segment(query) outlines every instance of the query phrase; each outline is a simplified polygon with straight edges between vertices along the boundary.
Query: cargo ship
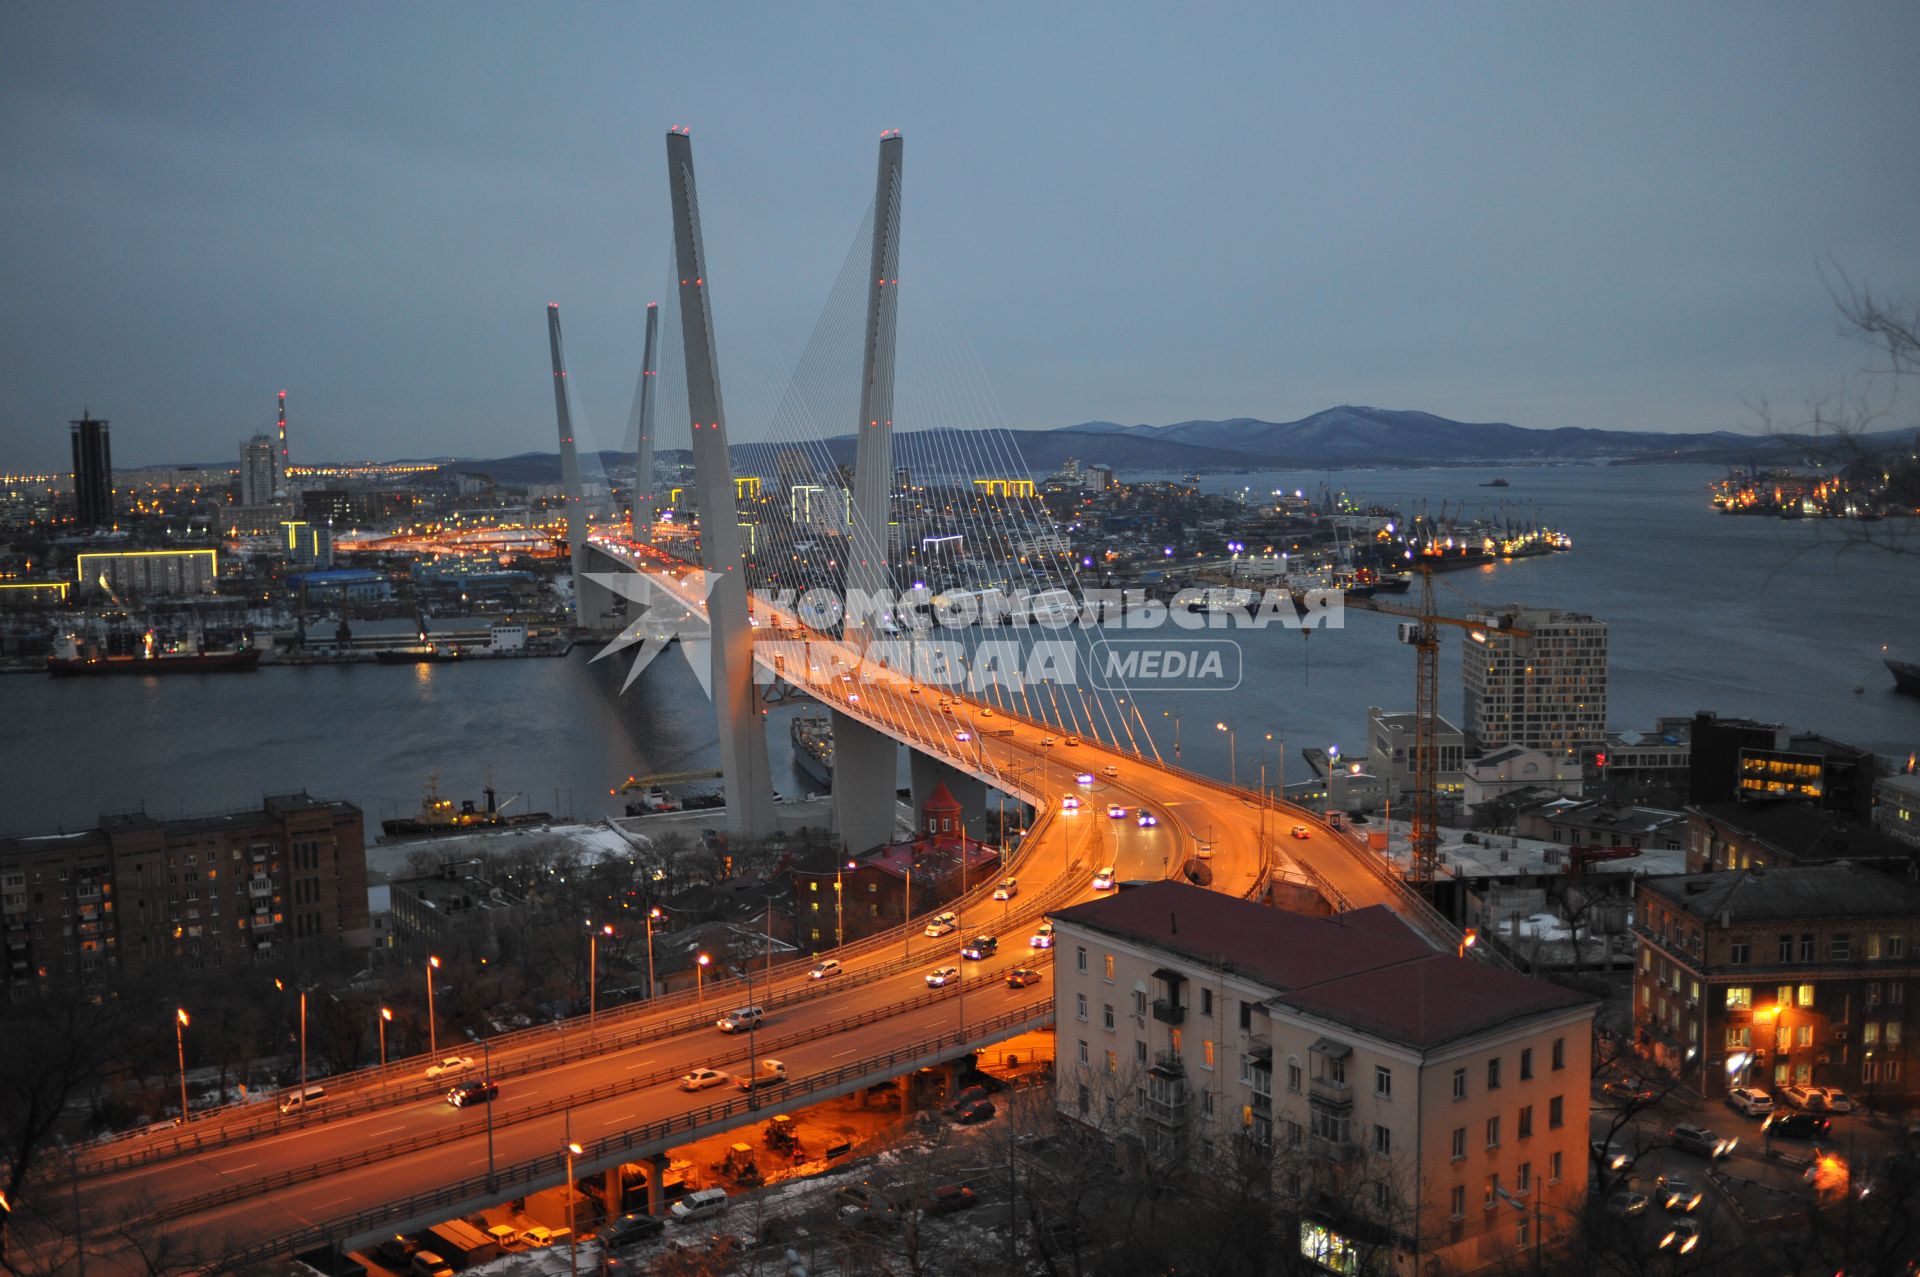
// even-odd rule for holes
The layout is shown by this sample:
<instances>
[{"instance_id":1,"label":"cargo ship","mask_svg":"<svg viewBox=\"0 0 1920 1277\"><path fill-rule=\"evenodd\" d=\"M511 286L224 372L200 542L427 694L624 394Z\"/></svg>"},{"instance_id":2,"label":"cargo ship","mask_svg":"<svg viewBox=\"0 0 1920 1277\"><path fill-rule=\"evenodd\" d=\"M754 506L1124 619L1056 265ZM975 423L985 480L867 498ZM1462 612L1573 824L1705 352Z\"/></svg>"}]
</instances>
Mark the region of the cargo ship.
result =
<instances>
[{"instance_id":1,"label":"cargo ship","mask_svg":"<svg viewBox=\"0 0 1920 1277\"><path fill-rule=\"evenodd\" d=\"M1884 663L1893 675L1897 691L1911 695L1920 696L1920 664L1900 661L1887 657Z\"/></svg>"},{"instance_id":2,"label":"cargo ship","mask_svg":"<svg viewBox=\"0 0 1920 1277\"><path fill-rule=\"evenodd\" d=\"M94 643L84 643L71 635L63 635L55 642L54 652L47 657L47 672L57 677L86 675L232 672L256 670L262 657L260 649L246 646L228 650L167 651L158 648L153 630L147 630L143 637L141 653L125 655L108 655Z\"/></svg>"},{"instance_id":3,"label":"cargo ship","mask_svg":"<svg viewBox=\"0 0 1920 1277\"><path fill-rule=\"evenodd\" d=\"M378 663L391 665L452 662L462 659L463 653L459 647L428 642L423 642L400 648L380 650L375 653L375 658Z\"/></svg>"},{"instance_id":4,"label":"cargo ship","mask_svg":"<svg viewBox=\"0 0 1920 1277\"><path fill-rule=\"evenodd\" d=\"M831 790L833 781L834 747L829 718L820 716L797 716L790 721L790 736L796 768L806 777L826 790Z\"/></svg>"},{"instance_id":5,"label":"cargo ship","mask_svg":"<svg viewBox=\"0 0 1920 1277\"><path fill-rule=\"evenodd\" d=\"M456 809L455 801L439 796L437 774L429 778L420 811L416 816L382 820L383 842L403 838L459 834L550 823L553 818L548 812L526 812L509 815L503 809L519 799L517 794L505 804L496 804L495 790L490 782L484 790L484 809L477 809L473 800L461 800Z\"/></svg>"}]
</instances>

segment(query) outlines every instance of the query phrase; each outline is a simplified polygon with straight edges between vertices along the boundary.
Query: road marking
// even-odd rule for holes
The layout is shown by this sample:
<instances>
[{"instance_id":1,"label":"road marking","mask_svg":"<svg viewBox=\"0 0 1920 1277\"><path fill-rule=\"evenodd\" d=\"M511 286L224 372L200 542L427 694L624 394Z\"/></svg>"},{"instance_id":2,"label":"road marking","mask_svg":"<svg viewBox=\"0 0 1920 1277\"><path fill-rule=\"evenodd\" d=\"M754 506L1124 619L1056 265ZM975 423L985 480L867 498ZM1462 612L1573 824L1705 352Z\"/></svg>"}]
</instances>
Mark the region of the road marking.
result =
<instances>
[{"instance_id":1,"label":"road marking","mask_svg":"<svg viewBox=\"0 0 1920 1277\"><path fill-rule=\"evenodd\" d=\"M851 1048L845 1051L838 1053L831 1057L835 1059L842 1058L846 1056L854 1054L859 1048Z\"/></svg>"},{"instance_id":2,"label":"road marking","mask_svg":"<svg viewBox=\"0 0 1920 1277\"><path fill-rule=\"evenodd\" d=\"M602 1123L603 1126L609 1126L629 1121L633 1115L622 1115L607 1120Z\"/></svg>"},{"instance_id":3,"label":"road marking","mask_svg":"<svg viewBox=\"0 0 1920 1277\"><path fill-rule=\"evenodd\" d=\"M370 1136L376 1136L394 1133L405 1129L404 1125L401 1125L379 1131L371 1132Z\"/></svg>"},{"instance_id":4,"label":"road marking","mask_svg":"<svg viewBox=\"0 0 1920 1277\"><path fill-rule=\"evenodd\" d=\"M249 1163L244 1165L221 1168L226 1172L236 1172L254 1168L259 1163Z\"/></svg>"},{"instance_id":5,"label":"road marking","mask_svg":"<svg viewBox=\"0 0 1920 1277\"><path fill-rule=\"evenodd\" d=\"M628 1066L626 1071L631 1071L656 1062L657 1057L635 1063Z\"/></svg>"}]
</instances>

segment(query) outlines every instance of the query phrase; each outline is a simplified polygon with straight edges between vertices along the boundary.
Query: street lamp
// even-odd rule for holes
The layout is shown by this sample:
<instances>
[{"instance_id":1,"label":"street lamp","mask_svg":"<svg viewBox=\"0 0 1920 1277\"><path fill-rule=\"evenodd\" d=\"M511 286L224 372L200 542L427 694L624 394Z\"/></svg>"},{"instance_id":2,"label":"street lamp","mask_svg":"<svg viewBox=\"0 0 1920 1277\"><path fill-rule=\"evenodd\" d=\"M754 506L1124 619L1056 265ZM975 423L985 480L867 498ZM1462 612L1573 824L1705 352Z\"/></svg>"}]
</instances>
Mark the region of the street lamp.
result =
<instances>
[{"instance_id":1,"label":"street lamp","mask_svg":"<svg viewBox=\"0 0 1920 1277\"><path fill-rule=\"evenodd\" d=\"M190 1022L188 1014L183 1008L176 1008L176 1041L179 1065L181 1108L181 1122L186 1122L188 1115L188 1101L184 1061L184 1043L183 1030Z\"/></svg>"},{"instance_id":2,"label":"street lamp","mask_svg":"<svg viewBox=\"0 0 1920 1277\"><path fill-rule=\"evenodd\" d=\"M711 961L710 955L705 952L700 952L697 957L696 968L697 1008L703 1009L704 1005L703 983L704 971Z\"/></svg>"},{"instance_id":3,"label":"street lamp","mask_svg":"<svg viewBox=\"0 0 1920 1277\"><path fill-rule=\"evenodd\" d=\"M1230 769L1230 783L1237 786L1237 768L1235 734L1235 730L1224 722L1216 722L1216 730L1226 733L1229 739Z\"/></svg>"},{"instance_id":4,"label":"street lamp","mask_svg":"<svg viewBox=\"0 0 1920 1277\"><path fill-rule=\"evenodd\" d=\"M613 936L613 928L611 924L605 924L590 932L589 1003L589 1031L591 1040L594 1034L597 1005L597 939L602 935ZM587 925L592 926L590 918Z\"/></svg>"},{"instance_id":5,"label":"street lamp","mask_svg":"<svg viewBox=\"0 0 1920 1277\"><path fill-rule=\"evenodd\" d=\"M843 907L843 877L844 869L857 868L856 862L848 858L843 864L836 864L836 884L835 889L836 901L836 949L844 944Z\"/></svg>"},{"instance_id":6,"label":"street lamp","mask_svg":"<svg viewBox=\"0 0 1920 1277\"><path fill-rule=\"evenodd\" d=\"M646 925L648 960L648 990L647 997L650 1002L653 998L655 990L653 939L653 929L655 921L664 919L664 913L656 906L651 908L646 916Z\"/></svg>"},{"instance_id":7,"label":"street lamp","mask_svg":"<svg viewBox=\"0 0 1920 1277\"><path fill-rule=\"evenodd\" d=\"M300 1086L304 1093L307 1079L306 1014L306 992L303 988L299 993L300 1073ZM276 977L274 981L277 990L285 991L286 987L280 978Z\"/></svg>"},{"instance_id":8,"label":"street lamp","mask_svg":"<svg viewBox=\"0 0 1920 1277\"><path fill-rule=\"evenodd\" d=\"M575 1194L573 1168L574 1158L583 1154L583 1147L576 1142L569 1141L565 1146L566 1160L567 1208L569 1243L570 1270L573 1277L578 1277L577 1250L577 1236L575 1226Z\"/></svg>"},{"instance_id":9,"label":"street lamp","mask_svg":"<svg viewBox=\"0 0 1920 1277\"><path fill-rule=\"evenodd\" d=\"M1336 743L1328 747L1327 756L1327 764L1325 773L1326 787L1326 814L1330 823L1334 810L1334 802L1332 781L1339 754L1339 747Z\"/></svg>"},{"instance_id":10,"label":"street lamp","mask_svg":"<svg viewBox=\"0 0 1920 1277\"><path fill-rule=\"evenodd\" d=\"M379 1015L376 1022L379 1035L380 1063L383 1068L387 1064L386 1043L385 1039L386 1031L386 1025L392 1021L393 1013L390 1008L383 1006L379 1008Z\"/></svg>"},{"instance_id":11,"label":"street lamp","mask_svg":"<svg viewBox=\"0 0 1920 1277\"><path fill-rule=\"evenodd\" d=\"M441 966L440 959L436 956L429 955L426 968L427 1007L429 1014L430 1044L430 1055L437 1056L437 1034L433 987L433 972Z\"/></svg>"},{"instance_id":12,"label":"street lamp","mask_svg":"<svg viewBox=\"0 0 1920 1277\"><path fill-rule=\"evenodd\" d=\"M1162 718L1171 718L1174 724L1174 750L1176 759L1181 758L1181 737L1180 716L1177 712L1162 710Z\"/></svg>"},{"instance_id":13,"label":"street lamp","mask_svg":"<svg viewBox=\"0 0 1920 1277\"><path fill-rule=\"evenodd\" d=\"M1457 948L1457 957L1465 958L1467 951L1476 945L1478 939L1477 930L1473 928L1466 928Z\"/></svg>"},{"instance_id":14,"label":"street lamp","mask_svg":"<svg viewBox=\"0 0 1920 1277\"><path fill-rule=\"evenodd\" d=\"M1280 798L1284 801L1285 793L1285 764L1284 757L1285 751L1284 736L1278 739L1270 732L1265 734L1265 740L1276 745L1276 787Z\"/></svg>"}]
</instances>

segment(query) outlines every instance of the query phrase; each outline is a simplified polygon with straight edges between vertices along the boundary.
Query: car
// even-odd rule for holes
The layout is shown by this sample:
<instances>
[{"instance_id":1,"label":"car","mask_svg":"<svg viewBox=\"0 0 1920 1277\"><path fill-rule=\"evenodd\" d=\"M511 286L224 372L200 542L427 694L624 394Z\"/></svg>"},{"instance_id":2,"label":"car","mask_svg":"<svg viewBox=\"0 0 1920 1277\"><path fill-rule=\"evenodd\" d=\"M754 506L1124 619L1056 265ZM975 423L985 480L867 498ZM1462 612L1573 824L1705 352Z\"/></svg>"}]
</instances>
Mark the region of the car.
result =
<instances>
[{"instance_id":1,"label":"car","mask_svg":"<svg viewBox=\"0 0 1920 1277\"><path fill-rule=\"evenodd\" d=\"M1837 1088L1829 1087L1818 1088L1821 1093L1825 1110L1834 1113L1851 1113L1854 1109L1854 1103L1846 1092Z\"/></svg>"},{"instance_id":2,"label":"car","mask_svg":"<svg viewBox=\"0 0 1920 1277\"><path fill-rule=\"evenodd\" d=\"M402 1235L397 1234L380 1242L375 1251L375 1258L387 1266L403 1266L407 1264L413 1253L420 1249L420 1242Z\"/></svg>"},{"instance_id":3,"label":"car","mask_svg":"<svg viewBox=\"0 0 1920 1277\"><path fill-rule=\"evenodd\" d=\"M834 1194L839 1218L846 1222L864 1225L885 1224L891 1221L896 1208L886 1194L865 1183L841 1186Z\"/></svg>"},{"instance_id":4,"label":"car","mask_svg":"<svg viewBox=\"0 0 1920 1277\"><path fill-rule=\"evenodd\" d=\"M979 717L986 718L990 718L994 716L995 712L990 705L982 705L979 709Z\"/></svg>"},{"instance_id":5,"label":"car","mask_svg":"<svg viewBox=\"0 0 1920 1277\"><path fill-rule=\"evenodd\" d=\"M1310 831L1306 825L1294 825L1290 831L1291 837L1301 840L1307 840L1310 836Z\"/></svg>"},{"instance_id":6,"label":"car","mask_svg":"<svg viewBox=\"0 0 1920 1277\"><path fill-rule=\"evenodd\" d=\"M1061 743L1067 747L1078 747L1081 743L1080 738L1073 735L1068 735Z\"/></svg>"},{"instance_id":7,"label":"car","mask_svg":"<svg viewBox=\"0 0 1920 1277\"><path fill-rule=\"evenodd\" d=\"M1116 804L1109 804L1106 810L1108 818L1113 819L1123 819L1129 814L1126 807Z\"/></svg>"},{"instance_id":8,"label":"car","mask_svg":"<svg viewBox=\"0 0 1920 1277\"><path fill-rule=\"evenodd\" d=\"M925 979L929 987L943 987L959 979L961 974L957 967L949 965L940 967L927 974Z\"/></svg>"},{"instance_id":9,"label":"car","mask_svg":"<svg viewBox=\"0 0 1920 1277\"><path fill-rule=\"evenodd\" d=\"M453 1277L453 1268L437 1253L425 1250L417 1250L410 1259L409 1272L418 1277Z\"/></svg>"},{"instance_id":10,"label":"car","mask_svg":"<svg viewBox=\"0 0 1920 1277\"><path fill-rule=\"evenodd\" d=\"M992 1119L998 1111L991 1100L980 1098L952 1112L952 1119L956 1124L967 1125L975 1124Z\"/></svg>"},{"instance_id":11,"label":"car","mask_svg":"<svg viewBox=\"0 0 1920 1277\"><path fill-rule=\"evenodd\" d=\"M955 742L964 743L971 741L972 737L971 732L964 730L957 730L954 734Z\"/></svg>"},{"instance_id":12,"label":"car","mask_svg":"<svg viewBox=\"0 0 1920 1277\"><path fill-rule=\"evenodd\" d=\"M926 1215L937 1215L957 1212L977 1205L977 1199L971 1187L950 1184L933 1188L922 1200L919 1207Z\"/></svg>"},{"instance_id":13,"label":"car","mask_svg":"<svg viewBox=\"0 0 1920 1277\"><path fill-rule=\"evenodd\" d=\"M1764 1117L1774 1111L1773 1100L1767 1092L1758 1088L1732 1088L1725 1097L1728 1106L1749 1117Z\"/></svg>"},{"instance_id":14,"label":"car","mask_svg":"<svg viewBox=\"0 0 1920 1277\"><path fill-rule=\"evenodd\" d=\"M941 708L944 713L950 716L955 714L952 701L943 699L941 703Z\"/></svg>"},{"instance_id":15,"label":"car","mask_svg":"<svg viewBox=\"0 0 1920 1277\"><path fill-rule=\"evenodd\" d=\"M1687 1177L1674 1174L1666 1174L1659 1177L1657 1187L1663 1209L1670 1213L1686 1214L1696 1210L1701 1203L1702 1195Z\"/></svg>"},{"instance_id":16,"label":"car","mask_svg":"<svg viewBox=\"0 0 1920 1277\"><path fill-rule=\"evenodd\" d=\"M456 1109L479 1103L491 1103L499 1094L499 1085L488 1080L476 1079L460 1083L450 1090L446 1098L448 1103Z\"/></svg>"},{"instance_id":17,"label":"car","mask_svg":"<svg viewBox=\"0 0 1920 1277\"><path fill-rule=\"evenodd\" d=\"M927 924L924 934L930 938L938 938L952 933L958 929L957 916L951 910L938 915Z\"/></svg>"},{"instance_id":18,"label":"car","mask_svg":"<svg viewBox=\"0 0 1920 1277\"><path fill-rule=\"evenodd\" d=\"M1713 1160L1729 1156L1737 1145L1738 1140L1723 1138L1706 1128L1695 1125L1680 1125L1673 1127L1668 1138L1677 1150L1706 1157Z\"/></svg>"},{"instance_id":19,"label":"car","mask_svg":"<svg viewBox=\"0 0 1920 1277\"><path fill-rule=\"evenodd\" d=\"M1689 1216L1671 1221L1671 1226L1657 1245L1659 1249L1670 1249L1677 1254L1688 1254L1697 1247L1700 1237L1699 1222Z\"/></svg>"},{"instance_id":20,"label":"car","mask_svg":"<svg viewBox=\"0 0 1920 1277\"><path fill-rule=\"evenodd\" d=\"M658 1217L646 1214L628 1213L604 1228L601 1235L606 1246L612 1248L622 1247L658 1236L664 1231L665 1221Z\"/></svg>"},{"instance_id":21,"label":"car","mask_svg":"<svg viewBox=\"0 0 1920 1277\"><path fill-rule=\"evenodd\" d=\"M1068 795L1062 798L1061 809L1063 813L1075 813L1081 808L1081 801L1078 796Z\"/></svg>"},{"instance_id":22,"label":"car","mask_svg":"<svg viewBox=\"0 0 1920 1277\"><path fill-rule=\"evenodd\" d=\"M1054 942L1053 924L1049 922L1042 922L1039 927L1029 940L1030 947L1037 950L1042 949L1050 949Z\"/></svg>"},{"instance_id":23,"label":"car","mask_svg":"<svg viewBox=\"0 0 1920 1277\"><path fill-rule=\"evenodd\" d=\"M961 949L962 957L972 960L981 961L997 953L997 937L981 935L966 943Z\"/></svg>"},{"instance_id":24,"label":"car","mask_svg":"<svg viewBox=\"0 0 1920 1277\"><path fill-rule=\"evenodd\" d=\"M840 974L843 968L839 959L825 959L812 966L807 977L812 980L821 980Z\"/></svg>"},{"instance_id":25,"label":"car","mask_svg":"<svg viewBox=\"0 0 1920 1277\"><path fill-rule=\"evenodd\" d=\"M1646 1195L1628 1190L1620 1190L1610 1195L1606 1203L1606 1213L1615 1218L1626 1219L1645 1213L1650 1201Z\"/></svg>"},{"instance_id":26,"label":"car","mask_svg":"<svg viewBox=\"0 0 1920 1277\"><path fill-rule=\"evenodd\" d=\"M465 1071L475 1065L472 1057L449 1055L426 1068L425 1075L428 1079L434 1079L449 1074Z\"/></svg>"},{"instance_id":27,"label":"car","mask_svg":"<svg viewBox=\"0 0 1920 1277\"><path fill-rule=\"evenodd\" d=\"M764 1010L757 1006L748 1006L733 1009L716 1021L716 1027L722 1032L730 1034L757 1028L764 1021Z\"/></svg>"},{"instance_id":28,"label":"car","mask_svg":"<svg viewBox=\"0 0 1920 1277\"><path fill-rule=\"evenodd\" d=\"M1109 866L1098 869L1093 877L1092 884L1093 889L1097 891L1104 891L1113 890L1115 883L1115 871L1113 867Z\"/></svg>"},{"instance_id":29,"label":"car","mask_svg":"<svg viewBox=\"0 0 1920 1277\"><path fill-rule=\"evenodd\" d=\"M1831 1130L1831 1120L1816 1113L1776 1111L1768 1117L1762 1128L1768 1137L1781 1137L1813 1140L1825 1138Z\"/></svg>"},{"instance_id":30,"label":"car","mask_svg":"<svg viewBox=\"0 0 1920 1277\"><path fill-rule=\"evenodd\" d=\"M1593 1155L1607 1171L1620 1171L1630 1165L1633 1159L1631 1155L1618 1145L1611 1142L1593 1142L1590 1146Z\"/></svg>"},{"instance_id":31,"label":"car","mask_svg":"<svg viewBox=\"0 0 1920 1277\"><path fill-rule=\"evenodd\" d=\"M1039 982L1041 978L1041 973L1035 970L1027 968L1015 968L1007 973L1006 980L1009 987L1017 989L1024 988Z\"/></svg>"},{"instance_id":32,"label":"car","mask_svg":"<svg viewBox=\"0 0 1920 1277\"><path fill-rule=\"evenodd\" d=\"M1094 783L1094 776L1090 773L1079 773L1076 777L1076 783L1083 787L1091 787Z\"/></svg>"},{"instance_id":33,"label":"car","mask_svg":"<svg viewBox=\"0 0 1920 1277\"><path fill-rule=\"evenodd\" d=\"M993 899L999 901L1010 900L1018 894L1018 883L1016 878L1009 877L1002 880L995 888L993 894Z\"/></svg>"},{"instance_id":34,"label":"car","mask_svg":"<svg viewBox=\"0 0 1920 1277\"><path fill-rule=\"evenodd\" d=\"M697 1068L682 1077L679 1088L686 1091L697 1091L726 1084L730 1077L727 1073L711 1068Z\"/></svg>"},{"instance_id":35,"label":"car","mask_svg":"<svg viewBox=\"0 0 1920 1277\"><path fill-rule=\"evenodd\" d=\"M1634 1079L1624 1077L1616 1079L1611 1079L1604 1083L1601 1089L1604 1096L1626 1103L1647 1103L1653 1099L1653 1091Z\"/></svg>"},{"instance_id":36,"label":"car","mask_svg":"<svg viewBox=\"0 0 1920 1277\"><path fill-rule=\"evenodd\" d=\"M1820 1111L1824 1105L1824 1096L1815 1088L1802 1085L1789 1085L1781 1089L1780 1096L1789 1106L1802 1111Z\"/></svg>"},{"instance_id":37,"label":"car","mask_svg":"<svg viewBox=\"0 0 1920 1277\"><path fill-rule=\"evenodd\" d=\"M670 1212L671 1218L676 1222L682 1223L710 1217L724 1212L728 1205L728 1196L724 1190L716 1188L694 1191L672 1205Z\"/></svg>"},{"instance_id":38,"label":"car","mask_svg":"<svg viewBox=\"0 0 1920 1277\"><path fill-rule=\"evenodd\" d=\"M1110 765L1103 766L1102 773L1106 777L1111 779L1118 777L1118 770L1117 765Z\"/></svg>"},{"instance_id":39,"label":"car","mask_svg":"<svg viewBox=\"0 0 1920 1277\"><path fill-rule=\"evenodd\" d=\"M1041 743L1043 747L1053 747L1057 742L1057 738L1051 735L1047 735L1042 738Z\"/></svg>"},{"instance_id":40,"label":"car","mask_svg":"<svg viewBox=\"0 0 1920 1277\"><path fill-rule=\"evenodd\" d=\"M1141 810L1138 814L1136 820L1137 826L1144 829L1156 828L1158 824L1157 817L1145 810Z\"/></svg>"}]
</instances>

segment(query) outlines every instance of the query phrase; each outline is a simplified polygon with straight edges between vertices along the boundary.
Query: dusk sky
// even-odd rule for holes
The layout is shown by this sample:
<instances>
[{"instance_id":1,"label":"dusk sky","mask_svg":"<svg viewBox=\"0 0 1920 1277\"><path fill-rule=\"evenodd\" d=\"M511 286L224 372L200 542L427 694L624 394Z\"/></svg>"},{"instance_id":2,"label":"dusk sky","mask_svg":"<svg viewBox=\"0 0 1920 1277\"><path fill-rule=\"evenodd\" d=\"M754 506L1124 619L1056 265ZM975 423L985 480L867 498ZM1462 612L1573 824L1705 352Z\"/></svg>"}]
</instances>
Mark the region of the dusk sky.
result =
<instances>
[{"instance_id":1,"label":"dusk sky","mask_svg":"<svg viewBox=\"0 0 1920 1277\"><path fill-rule=\"evenodd\" d=\"M724 376L798 357L871 200L878 133L906 134L902 313L938 313L967 335L1010 426L1243 416L1285 420L1345 402L1528 425L1695 430L1751 426L1747 401L1793 404L1856 379L1870 352L1840 337L1828 285L1843 274L1899 301L1920 301L1920 174L1912 121L1920 7L1889 4L1327 5L257 5L9 4L0 15L0 275L7 303L0 359L0 470L67 467L67 420L85 408L112 421L116 464L229 460L289 391L297 462L553 449L543 307L562 303L573 375L591 409L588 444L616 446L637 366L644 303L667 287L670 243L662 136L670 124L693 128ZM728 386L736 440L755 437L748 392ZM685 446L685 422L667 422L662 445Z\"/></svg>"}]
</instances>

